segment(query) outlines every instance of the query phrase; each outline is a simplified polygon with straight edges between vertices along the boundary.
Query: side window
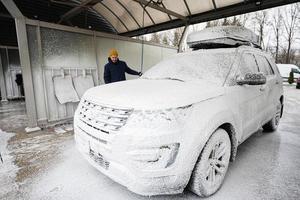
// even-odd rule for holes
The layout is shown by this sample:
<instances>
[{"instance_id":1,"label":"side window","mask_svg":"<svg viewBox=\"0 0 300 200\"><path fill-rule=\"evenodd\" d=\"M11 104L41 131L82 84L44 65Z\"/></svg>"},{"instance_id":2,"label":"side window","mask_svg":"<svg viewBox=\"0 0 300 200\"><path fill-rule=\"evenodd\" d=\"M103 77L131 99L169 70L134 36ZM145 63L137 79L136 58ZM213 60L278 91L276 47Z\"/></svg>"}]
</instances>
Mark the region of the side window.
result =
<instances>
[{"instance_id":1,"label":"side window","mask_svg":"<svg viewBox=\"0 0 300 200\"><path fill-rule=\"evenodd\" d=\"M257 64L253 55L248 53L244 53L246 54L243 54L241 60L238 72L237 74L243 76L248 73L258 73L258 68Z\"/></svg>"},{"instance_id":2,"label":"side window","mask_svg":"<svg viewBox=\"0 0 300 200\"><path fill-rule=\"evenodd\" d=\"M275 75L276 74L280 74L280 73L276 64L274 60L271 58L272 59L267 59L268 62L271 68Z\"/></svg>"},{"instance_id":3,"label":"side window","mask_svg":"<svg viewBox=\"0 0 300 200\"><path fill-rule=\"evenodd\" d=\"M269 75L274 75L274 72L268 61L267 61L265 57L258 55L257 54L256 58L258 65L260 73L261 71L264 75L268 76Z\"/></svg>"},{"instance_id":4,"label":"side window","mask_svg":"<svg viewBox=\"0 0 300 200\"><path fill-rule=\"evenodd\" d=\"M293 68L290 70L294 73L298 73L299 75L300 71L298 69L294 68Z\"/></svg>"}]
</instances>

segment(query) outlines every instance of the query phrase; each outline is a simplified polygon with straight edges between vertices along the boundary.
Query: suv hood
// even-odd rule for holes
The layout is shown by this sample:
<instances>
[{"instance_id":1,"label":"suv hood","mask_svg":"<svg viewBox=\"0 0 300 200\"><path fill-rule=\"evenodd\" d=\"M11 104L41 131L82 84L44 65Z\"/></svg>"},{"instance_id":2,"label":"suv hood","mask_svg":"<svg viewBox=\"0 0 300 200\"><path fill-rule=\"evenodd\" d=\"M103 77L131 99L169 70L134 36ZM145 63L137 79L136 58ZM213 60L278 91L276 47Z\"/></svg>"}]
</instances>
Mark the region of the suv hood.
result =
<instances>
[{"instance_id":1,"label":"suv hood","mask_svg":"<svg viewBox=\"0 0 300 200\"><path fill-rule=\"evenodd\" d=\"M90 89L84 94L83 98L88 100L97 104L108 105L126 108L131 108L143 110L149 110L174 108L186 106L195 103L219 96L225 92L223 87L214 85L205 81L200 81L196 83L183 82L174 80L160 80L138 79L119 82L98 86Z\"/></svg>"}]
</instances>

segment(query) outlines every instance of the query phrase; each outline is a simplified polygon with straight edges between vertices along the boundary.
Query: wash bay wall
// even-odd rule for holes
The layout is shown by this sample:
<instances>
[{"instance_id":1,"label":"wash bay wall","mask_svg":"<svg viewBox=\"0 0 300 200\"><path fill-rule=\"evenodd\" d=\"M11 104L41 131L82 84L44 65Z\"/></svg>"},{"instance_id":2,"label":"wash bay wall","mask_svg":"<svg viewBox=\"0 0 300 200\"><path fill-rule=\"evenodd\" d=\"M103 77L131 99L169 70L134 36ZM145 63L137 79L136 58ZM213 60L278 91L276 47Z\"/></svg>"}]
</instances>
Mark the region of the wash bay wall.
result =
<instances>
[{"instance_id":1,"label":"wash bay wall","mask_svg":"<svg viewBox=\"0 0 300 200\"><path fill-rule=\"evenodd\" d=\"M42 126L51 123L60 122L71 119L73 115L78 103L70 103L60 104L55 96L54 91L53 77L58 76L65 76L69 75L72 77L79 76L84 74L92 76L95 86L104 84L103 76L104 66L107 62L108 53L109 49L114 48L118 49L120 59L126 61L129 66L137 71L145 71L158 62L176 53L177 49L166 46L152 44L145 42L142 46L142 41L124 37L75 28L68 27L30 20L27 20L26 25L28 44L28 49L29 53L36 110L37 125ZM138 78L135 76L126 75L128 79ZM25 99L30 101L30 96ZM140 66L143 61L143 67Z\"/></svg>"}]
</instances>

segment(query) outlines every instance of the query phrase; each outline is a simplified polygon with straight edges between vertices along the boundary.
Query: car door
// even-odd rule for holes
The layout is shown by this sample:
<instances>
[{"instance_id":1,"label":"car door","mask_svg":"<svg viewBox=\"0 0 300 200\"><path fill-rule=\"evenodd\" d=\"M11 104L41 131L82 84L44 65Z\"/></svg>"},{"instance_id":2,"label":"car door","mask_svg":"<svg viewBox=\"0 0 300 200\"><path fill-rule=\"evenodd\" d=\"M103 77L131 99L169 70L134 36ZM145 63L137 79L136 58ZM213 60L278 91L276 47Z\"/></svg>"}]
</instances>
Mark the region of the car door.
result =
<instances>
[{"instance_id":1,"label":"car door","mask_svg":"<svg viewBox=\"0 0 300 200\"><path fill-rule=\"evenodd\" d=\"M237 85L231 88L234 93L235 101L239 107L237 107L238 111L239 119L241 126L242 133L240 141L246 140L245 139L254 132L259 129L259 120L257 119L257 115L260 111L261 108L259 102L262 101L262 94L260 90L260 85L248 85ZM241 54L240 62L238 68L236 72L236 77L240 76L243 77L248 73L258 73L258 68L257 63L253 54L249 52Z\"/></svg>"},{"instance_id":2,"label":"car door","mask_svg":"<svg viewBox=\"0 0 300 200\"><path fill-rule=\"evenodd\" d=\"M262 125L266 123L268 121L274 116L274 112L277 105L276 102L276 87L279 83L279 81L276 76L274 71L267 60L263 55L255 55L259 69L259 71L263 73L266 77L266 84L265 84L260 87L260 92L261 90L263 101L260 103L263 103L262 107L262 111L260 117L260 124Z\"/></svg>"}]
</instances>

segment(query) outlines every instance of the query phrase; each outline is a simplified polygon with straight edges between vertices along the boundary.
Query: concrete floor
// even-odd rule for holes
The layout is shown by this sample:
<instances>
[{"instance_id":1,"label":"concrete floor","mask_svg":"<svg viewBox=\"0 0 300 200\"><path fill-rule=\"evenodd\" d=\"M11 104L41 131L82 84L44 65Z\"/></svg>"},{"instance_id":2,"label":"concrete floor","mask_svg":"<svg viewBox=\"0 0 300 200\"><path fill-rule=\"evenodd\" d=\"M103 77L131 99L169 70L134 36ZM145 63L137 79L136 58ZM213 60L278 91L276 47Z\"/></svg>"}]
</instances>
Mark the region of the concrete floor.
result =
<instances>
[{"instance_id":1,"label":"concrete floor","mask_svg":"<svg viewBox=\"0 0 300 200\"><path fill-rule=\"evenodd\" d=\"M26 121L22 112L3 114L4 109L2 104L0 108L0 126L3 131L16 133L8 140L8 149L16 171L15 176L5 177L10 171L4 174L0 171L0 199L6 199L10 200L17 199L83 199L200 199L195 195L188 191L178 195L170 195L151 197L143 197L135 194L103 175L87 163L78 153L74 145L72 131L61 134L55 132L53 128L30 134L24 134L22 127ZM206 199L247 199L251 200L266 199L300 199L300 193L300 90L296 90L294 86L285 86L285 107L284 114L277 131L270 133L257 132L239 146L236 160L231 164L222 188L214 195ZM9 180L5 183L1 180Z\"/></svg>"}]
</instances>

